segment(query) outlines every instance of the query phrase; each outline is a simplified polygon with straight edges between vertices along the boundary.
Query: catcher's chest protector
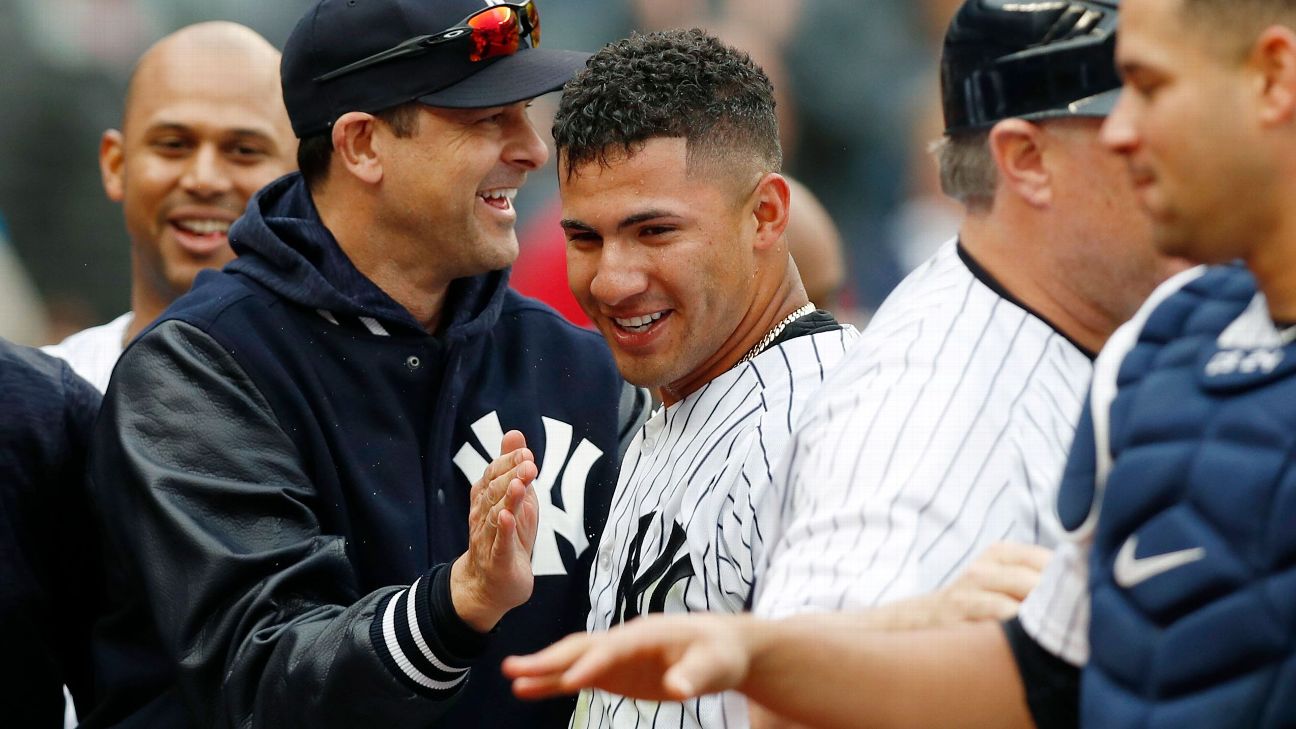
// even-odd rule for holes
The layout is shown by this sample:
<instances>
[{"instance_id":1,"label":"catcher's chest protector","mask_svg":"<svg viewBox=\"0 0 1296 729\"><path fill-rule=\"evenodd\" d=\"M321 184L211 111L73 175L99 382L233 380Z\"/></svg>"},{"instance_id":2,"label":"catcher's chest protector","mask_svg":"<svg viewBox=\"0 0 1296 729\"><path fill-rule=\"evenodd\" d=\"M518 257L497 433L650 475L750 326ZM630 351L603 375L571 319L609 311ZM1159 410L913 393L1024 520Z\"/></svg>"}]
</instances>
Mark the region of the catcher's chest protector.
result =
<instances>
[{"instance_id":1,"label":"catcher's chest protector","mask_svg":"<svg viewBox=\"0 0 1296 729\"><path fill-rule=\"evenodd\" d=\"M1112 470L1094 505L1099 509L1090 576L1092 597L1091 658L1083 682L1082 723L1103 729L1211 727L1296 727L1296 398L1296 345L1276 335L1250 273L1236 267L1208 271L1162 303L1152 314L1120 368L1117 394L1110 411Z\"/></svg>"}]
</instances>

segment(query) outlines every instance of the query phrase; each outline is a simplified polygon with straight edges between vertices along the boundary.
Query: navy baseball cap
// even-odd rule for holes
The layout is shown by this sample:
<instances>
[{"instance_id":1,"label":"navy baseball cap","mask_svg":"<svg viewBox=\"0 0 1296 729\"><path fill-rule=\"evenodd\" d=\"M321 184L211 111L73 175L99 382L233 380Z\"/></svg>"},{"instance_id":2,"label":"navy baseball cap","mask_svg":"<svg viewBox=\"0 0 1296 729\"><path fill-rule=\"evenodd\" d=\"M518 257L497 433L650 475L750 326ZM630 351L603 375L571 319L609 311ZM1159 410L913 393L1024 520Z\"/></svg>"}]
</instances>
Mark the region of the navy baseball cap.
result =
<instances>
[{"instance_id":1,"label":"navy baseball cap","mask_svg":"<svg viewBox=\"0 0 1296 729\"><path fill-rule=\"evenodd\" d=\"M1047 2L1021 2L1017 0L966 0L952 20L945 38L941 64L941 81L946 133L985 129L1006 118L1037 120L1072 117L1105 117L1111 112L1119 96L1121 81L1114 62L1118 11L1118 0L1051 0Z\"/></svg>"},{"instance_id":2,"label":"navy baseball cap","mask_svg":"<svg viewBox=\"0 0 1296 729\"><path fill-rule=\"evenodd\" d=\"M443 108L481 108L511 104L557 90L585 65L588 53L534 48L525 37L516 53L473 62L468 33L446 33L474 14L502 4L501 0L319 0L295 26L282 51L281 76L284 100L295 135L302 139L328 130L336 119L350 111L377 112L412 101ZM365 60L421 38L439 35L447 40L381 62L358 64ZM339 70L359 65L364 67L338 74Z\"/></svg>"}]
</instances>

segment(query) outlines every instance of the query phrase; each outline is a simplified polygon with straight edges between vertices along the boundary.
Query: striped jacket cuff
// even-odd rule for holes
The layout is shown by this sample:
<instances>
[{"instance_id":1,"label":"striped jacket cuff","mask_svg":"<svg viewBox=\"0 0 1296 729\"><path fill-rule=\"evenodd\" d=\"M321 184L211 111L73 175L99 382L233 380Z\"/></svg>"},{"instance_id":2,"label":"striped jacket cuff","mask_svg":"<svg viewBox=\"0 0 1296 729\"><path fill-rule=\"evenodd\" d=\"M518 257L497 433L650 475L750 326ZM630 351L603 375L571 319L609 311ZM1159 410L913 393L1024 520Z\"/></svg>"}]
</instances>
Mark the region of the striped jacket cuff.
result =
<instances>
[{"instance_id":1,"label":"striped jacket cuff","mask_svg":"<svg viewBox=\"0 0 1296 729\"><path fill-rule=\"evenodd\" d=\"M436 566L408 588L391 594L380 603L375 613L370 632L371 639L379 656L396 677L419 694L435 698L447 698L465 685L471 661L485 651L488 636L477 633L454 613L449 586L450 564Z\"/></svg>"}]
</instances>

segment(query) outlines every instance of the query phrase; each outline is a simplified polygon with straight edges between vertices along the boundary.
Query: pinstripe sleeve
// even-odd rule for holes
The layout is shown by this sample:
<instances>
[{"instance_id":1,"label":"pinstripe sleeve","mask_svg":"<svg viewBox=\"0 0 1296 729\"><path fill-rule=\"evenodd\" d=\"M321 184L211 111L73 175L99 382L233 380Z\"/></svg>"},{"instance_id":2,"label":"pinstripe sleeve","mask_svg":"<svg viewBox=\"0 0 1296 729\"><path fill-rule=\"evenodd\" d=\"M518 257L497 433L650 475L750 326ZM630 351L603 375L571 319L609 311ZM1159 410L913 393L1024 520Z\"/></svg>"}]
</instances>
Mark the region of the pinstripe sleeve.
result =
<instances>
[{"instance_id":1,"label":"pinstripe sleeve","mask_svg":"<svg viewBox=\"0 0 1296 729\"><path fill-rule=\"evenodd\" d=\"M1051 507L1092 366L1087 357L1039 319L991 291L953 261L938 259L925 277L912 282L890 308L886 305L825 385L799 425L775 481L782 507L778 535L765 535L771 545L769 570L757 588L755 612L770 617L817 610L861 609L931 591L953 580L964 566L993 542L1006 540L1054 545L1062 533Z\"/></svg>"},{"instance_id":2,"label":"pinstripe sleeve","mask_svg":"<svg viewBox=\"0 0 1296 729\"><path fill-rule=\"evenodd\" d=\"M945 584L989 544L1006 539L1050 542L1060 531L1047 510L1058 476L1083 391L1041 383L1036 374L1053 368L1076 369L1073 377L1088 377L1087 366L1061 356L1057 339L1025 331L989 351L981 342L951 344L941 353L942 336L928 337L918 327L893 335L884 350L862 357L850 356L847 371L835 373L822 398L796 434L775 483L783 506L779 535L772 543L770 567L756 598L756 612L775 617L803 611L863 608L929 591ZM987 328L1024 329L1024 315L987 314ZM1024 459L1024 453L1048 453L1043 459ZM1035 422L1022 414L1037 411Z\"/></svg>"},{"instance_id":3,"label":"pinstripe sleeve","mask_svg":"<svg viewBox=\"0 0 1296 729\"><path fill-rule=\"evenodd\" d=\"M1040 583L1022 604L1018 617L1025 632L1047 651L1073 665L1082 666L1088 659L1089 594L1087 581L1089 548L1087 544L1069 541L1059 547L1042 575Z\"/></svg>"},{"instance_id":4,"label":"pinstripe sleeve","mask_svg":"<svg viewBox=\"0 0 1296 729\"><path fill-rule=\"evenodd\" d=\"M1088 568L1093 535L1099 515L1113 456L1110 446L1110 426L1111 406L1116 396L1119 371L1127 355L1134 347L1144 324L1159 304L1205 270L1199 267L1180 273L1161 285L1133 318L1114 333L1096 360L1087 405L1081 417L1059 492L1058 511L1069 536L1056 551L1039 584L1022 605L1019 616L1022 627L1040 646L1071 664L1079 666L1087 662L1089 653L1088 634L1090 611Z\"/></svg>"}]
</instances>

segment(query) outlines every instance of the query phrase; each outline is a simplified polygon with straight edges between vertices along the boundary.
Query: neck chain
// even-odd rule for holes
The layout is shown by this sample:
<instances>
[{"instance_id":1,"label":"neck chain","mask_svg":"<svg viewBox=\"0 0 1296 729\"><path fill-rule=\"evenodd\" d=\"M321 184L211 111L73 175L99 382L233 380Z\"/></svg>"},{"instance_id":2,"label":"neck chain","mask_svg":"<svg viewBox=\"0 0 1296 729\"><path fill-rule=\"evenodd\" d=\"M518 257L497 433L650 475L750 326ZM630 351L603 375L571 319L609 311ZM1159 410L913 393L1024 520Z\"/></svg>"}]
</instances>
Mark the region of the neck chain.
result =
<instances>
[{"instance_id":1,"label":"neck chain","mask_svg":"<svg viewBox=\"0 0 1296 729\"><path fill-rule=\"evenodd\" d=\"M816 310L814 303L809 302L793 312L774 327L741 359L736 363L735 367L743 365L758 355L770 345L783 331L790 324L800 318Z\"/></svg>"}]
</instances>

